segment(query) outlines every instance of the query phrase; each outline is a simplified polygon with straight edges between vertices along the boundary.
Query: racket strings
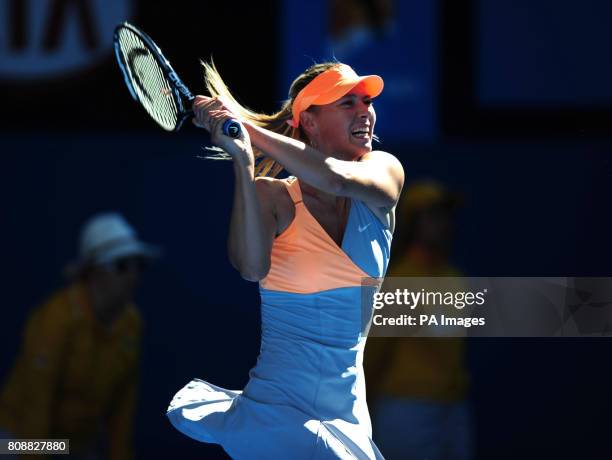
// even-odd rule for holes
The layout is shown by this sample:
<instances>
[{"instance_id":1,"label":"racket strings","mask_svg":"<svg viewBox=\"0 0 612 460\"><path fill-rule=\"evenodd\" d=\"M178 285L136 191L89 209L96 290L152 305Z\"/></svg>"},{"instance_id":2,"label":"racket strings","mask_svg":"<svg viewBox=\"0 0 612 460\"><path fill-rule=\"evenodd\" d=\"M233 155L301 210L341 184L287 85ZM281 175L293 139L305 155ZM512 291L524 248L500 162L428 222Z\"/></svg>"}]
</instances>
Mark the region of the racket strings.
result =
<instances>
[{"instance_id":1,"label":"racket strings","mask_svg":"<svg viewBox=\"0 0 612 460\"><path fill-rule=\"evenodd\" d=\"M145 110L165 129L170 131L174 130L178 123L179 109L175 100L172 87L165 75L156 58L145 43L135 34L127 29L122 29L119 33L118 43L126 65L133 88Z\"/></svg>"}]
</instances>

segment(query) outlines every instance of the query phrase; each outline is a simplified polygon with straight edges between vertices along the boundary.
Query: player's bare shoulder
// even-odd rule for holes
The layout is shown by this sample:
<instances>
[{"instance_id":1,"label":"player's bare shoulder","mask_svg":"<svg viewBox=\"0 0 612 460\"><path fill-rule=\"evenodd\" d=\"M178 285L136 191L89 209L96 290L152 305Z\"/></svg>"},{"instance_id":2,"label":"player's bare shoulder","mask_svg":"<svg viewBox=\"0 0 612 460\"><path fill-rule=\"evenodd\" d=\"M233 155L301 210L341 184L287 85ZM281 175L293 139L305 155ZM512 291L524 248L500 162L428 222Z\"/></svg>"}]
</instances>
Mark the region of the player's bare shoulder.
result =
<instances>
[{"instance_id":1,"label":"player's bare shoulder","mask_svg":"<svg viewBox=\"0 0 612 460\"><path fill-rule=\"evenodd\" d=\"M281 233L290 224L294 217L295 213L294 205L290 195L287 189L287 179L280 179L268 177L257 177L255 183L258 194L261 201L267 201L267 205L271 206L277 222L277 235ZM266 202L261 204L266 207Z\"/></svg>"},{"instance_id":2,"label":"player's bare shoulder","mask_svg":"<svg viewBox=\"0 0 612 460\"><path fill-rule=\"evenodd\" d=\"M258 194L269 199L280 202L285 194L290 199L289 193L286 188L285 180L265 176L255 177L255 184Z\"/></svg>"},{"instance_id":3,"label":"player's bare shoulder","mask_svg":"<svg viewBox=\"0 0 612 460\"><path fill-rule=\"evenodd\" d=\"M397 157L388 152L380 150L374 150L362 156L359 161L367 162L369 167L368 170L377 176L378 180L384 177L384 182L380 184L386 191L390 197L393 197L393 202L386 206L381 207L368 205L370 209L379 219L385 226L393 231L395 226L395 207L396 207L403 188L405 178L403 166Z\"/></svg>"},{"instance_id":4,"label":"player's bare shoulder","mask_svg":"<svg viewBox=\"0 0 612 460\"><path fill-rule=\"evenodd\" d=\"M395 172L399 177L400 175L403 183L404 172L402 164L396 156L389 152L380 150L374 150L362 156L361 161L374 161L383 163L389 168Z\"/></svg>"}]
</instances>

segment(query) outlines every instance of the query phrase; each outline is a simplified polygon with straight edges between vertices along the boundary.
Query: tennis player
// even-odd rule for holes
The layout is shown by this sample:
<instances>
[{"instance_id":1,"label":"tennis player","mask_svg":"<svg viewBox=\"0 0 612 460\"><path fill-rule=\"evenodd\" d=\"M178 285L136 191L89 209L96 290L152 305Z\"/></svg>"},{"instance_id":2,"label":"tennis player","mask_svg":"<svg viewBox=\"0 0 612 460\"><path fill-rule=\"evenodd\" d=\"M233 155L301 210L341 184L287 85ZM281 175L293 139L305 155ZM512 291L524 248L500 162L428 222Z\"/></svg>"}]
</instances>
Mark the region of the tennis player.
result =
<instances>
[{"instance_id":1,"label":"tennis player","mask_svg":"<svg viewBox=\"0 0 612 460\"><path fill-rule=\"evenodd\" d=\"M206 81L212 97L198 96L194 101L195 124L211 132L212 141L233 158L235 185L228 246L230 261L245 279L259 282L262 314L262 335L260 356L243 391L227 390L196 378L175 395L167 414L175 427L192 438L222 445L229 455L238 459L383 459L371 437L371 425L365 395L362 359L366 338L363 317L370 318L371 307L361 311L361 284L364 277L383 277L389 261L395 209L405 178L401 164L392 154L372 149L376 116L372 101L383 90L383 80L377 75L358 76L350 66L336 62L313 65L292 83L287 103L274 115L257 114L241 106L232 96L215 68L205 63ZM222 126L229 117L241 121L243 130L238 140L223 135ZM293 175L283 180L274 178L283 168Z\"/></svg>"}]
</instances>

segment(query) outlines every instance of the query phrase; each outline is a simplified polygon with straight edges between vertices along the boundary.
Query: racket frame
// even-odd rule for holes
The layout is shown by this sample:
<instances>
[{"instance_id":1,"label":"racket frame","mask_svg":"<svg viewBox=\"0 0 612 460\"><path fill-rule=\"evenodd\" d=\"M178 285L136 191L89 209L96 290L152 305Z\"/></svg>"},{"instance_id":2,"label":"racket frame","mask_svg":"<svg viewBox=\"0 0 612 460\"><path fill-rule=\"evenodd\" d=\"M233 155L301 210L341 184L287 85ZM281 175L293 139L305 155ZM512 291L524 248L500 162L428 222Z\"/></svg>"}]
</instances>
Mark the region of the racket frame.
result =
<instances>
[{"instance_id":1,"label":"racket frame","mask_svg":"<svg viewBox=\"0 0 612 460\"><path fill-rule=\"evenodd\" d=\"M142 104L133 86L132 80L130 76L131 72L126 62L119 43L119 34L122 29L127 29L143 41L160 67L164 75L170 82L173 97L178 108L177 121L173 131L175 132L179 130L186 119L193 116L193 110L186 109L183 97L189 102L193 101L195 97L179 77L169 62L155 42L145 33L128 22L123 22L116 27L113 36L114 49L118 63L124 77L125 82L133 99Z\"/></svg>"}]
</instances>

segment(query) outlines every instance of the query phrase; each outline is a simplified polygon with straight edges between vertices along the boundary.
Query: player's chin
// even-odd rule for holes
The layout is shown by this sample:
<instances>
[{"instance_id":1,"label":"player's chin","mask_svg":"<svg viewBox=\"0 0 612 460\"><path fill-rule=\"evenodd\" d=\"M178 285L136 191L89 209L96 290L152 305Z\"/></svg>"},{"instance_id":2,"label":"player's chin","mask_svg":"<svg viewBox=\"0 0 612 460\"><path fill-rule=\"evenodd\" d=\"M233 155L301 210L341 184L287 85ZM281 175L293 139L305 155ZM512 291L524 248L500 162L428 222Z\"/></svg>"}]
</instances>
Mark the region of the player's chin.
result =
<instances>
[{"instance_id":1,"label":"player's chin","mask_svg":"<svg viewBox=\"0 0 612 460\"><path fill-rule=\"evenodd\" d=\"M366 141L368 142L362 142L355 144L354 142L353 147L354 156L358 158L372 151L372 144L371 140Z\"/></svg>"}]
</instances>

